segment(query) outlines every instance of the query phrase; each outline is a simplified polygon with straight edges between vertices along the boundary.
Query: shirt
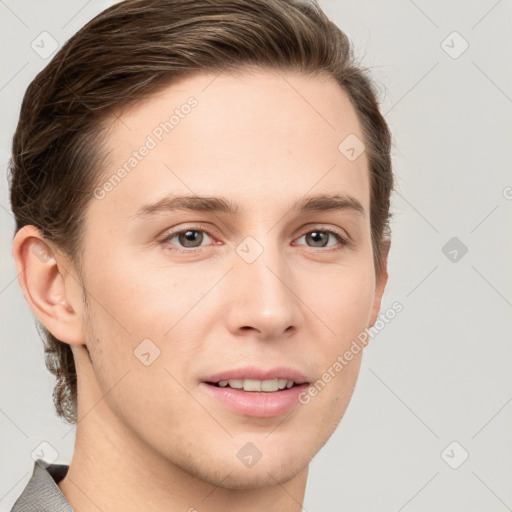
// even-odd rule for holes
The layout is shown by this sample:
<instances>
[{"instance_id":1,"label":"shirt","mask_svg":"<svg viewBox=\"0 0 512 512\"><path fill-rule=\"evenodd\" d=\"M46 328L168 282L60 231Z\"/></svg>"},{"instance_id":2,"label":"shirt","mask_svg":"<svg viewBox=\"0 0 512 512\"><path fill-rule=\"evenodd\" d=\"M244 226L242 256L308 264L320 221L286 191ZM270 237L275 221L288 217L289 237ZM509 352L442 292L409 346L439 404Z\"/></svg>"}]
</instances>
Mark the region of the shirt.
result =
<instances>
[{"instance_id":1,"label":"shirt","mask_svg":"<svg viewBox=\"0 0 512 512\"><path fill-rule=\"evenodd\" d=\"M10 512L74 512L74 510L57 485L65 476L69 470L69 465L55 464L50 464L39 458L34 464L33 473L28 483L22 493L14 504Z\"/></svg>"}]
</instances>

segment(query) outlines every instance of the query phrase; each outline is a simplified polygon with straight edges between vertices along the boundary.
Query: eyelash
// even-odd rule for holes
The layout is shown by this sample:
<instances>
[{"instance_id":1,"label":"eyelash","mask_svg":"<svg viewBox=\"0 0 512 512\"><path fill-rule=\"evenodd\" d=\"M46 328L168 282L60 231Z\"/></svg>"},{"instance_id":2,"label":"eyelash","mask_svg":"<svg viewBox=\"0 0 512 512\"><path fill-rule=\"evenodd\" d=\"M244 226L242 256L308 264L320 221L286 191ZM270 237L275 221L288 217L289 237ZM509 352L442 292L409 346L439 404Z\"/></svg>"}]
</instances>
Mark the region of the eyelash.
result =
<instances>
[{"instance_id":1,"label":"eyelash","mask_svg":"<svg viewBox=\"0 0 512 512\"><path fill-rule=\"evenodd\" d=\"M174 244L167 243L176 236L189 231L205 232L209 237L215 238L205 226L199 225L192 225L186 228L167 233L161 242L166 242L165 249L177 253L194 253L199 251L204 247L202 246L194 248L182 249L171 248ZM298 238L313 232L320 232L333 235L338 238L339 244L330 248L318 248L306 246L315 251L330 252L340 250L349 244L349 239L341 230L339 231L331 228L329 229L323 229L320 227L315 227L314 229L310 229L302 233Z\"/></svg>"}]
</instances>

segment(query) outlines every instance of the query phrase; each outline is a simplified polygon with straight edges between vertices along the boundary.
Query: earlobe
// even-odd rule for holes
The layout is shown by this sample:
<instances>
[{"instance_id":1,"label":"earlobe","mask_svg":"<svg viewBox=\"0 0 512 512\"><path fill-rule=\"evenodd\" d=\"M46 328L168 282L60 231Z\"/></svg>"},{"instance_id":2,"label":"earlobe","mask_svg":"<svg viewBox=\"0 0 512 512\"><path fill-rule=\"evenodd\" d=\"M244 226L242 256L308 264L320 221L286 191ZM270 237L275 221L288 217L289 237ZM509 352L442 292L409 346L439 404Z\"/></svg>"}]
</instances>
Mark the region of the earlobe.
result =
<instances>
[{"instance_id":1,"label":"earlobe","mask_svg":"<svg viewBox=\"0 0 512 512\"><path fill-rule=\"evenodd\" d=\"M26 225L16 233L13 244L13 256L15 260L18 274L18 280L26 299L34 314L55 338L71 344L79 344L84 343L81 316L81 307L80 302L74 299L77 294L73 292L74 283L68 278L67 283L64 277L67 271L65 267L65 258L48 242L44 238L36 227Z\"/></svg>"}]
</instances>

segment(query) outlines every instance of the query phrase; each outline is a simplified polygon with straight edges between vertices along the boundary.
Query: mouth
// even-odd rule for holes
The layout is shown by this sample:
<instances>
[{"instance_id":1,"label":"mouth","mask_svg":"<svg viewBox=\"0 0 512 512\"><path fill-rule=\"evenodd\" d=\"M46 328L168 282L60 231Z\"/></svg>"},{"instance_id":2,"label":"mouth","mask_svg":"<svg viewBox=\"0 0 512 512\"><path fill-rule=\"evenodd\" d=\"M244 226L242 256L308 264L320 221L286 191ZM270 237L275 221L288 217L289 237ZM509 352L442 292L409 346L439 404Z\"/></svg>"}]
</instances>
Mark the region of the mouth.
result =
<instances>
[{"instance_id":1,"label":"mouth","mask_svg":"<svg viewBox=\"0 0 512 512\"><path fill-rule=\"evenodd\" d=\"M246 391L247 392L260 392L271 393L280 391L300 385L294 381L283 378L270 379L262 380L245 378L247 379L239 379L221 380L217 382L206 382L206 384L221 388L228 388Z\"/></svg>"},{"instance_id":2,"label":"mouth","mask_svg":"<svg viewBox=\"0 0 512 512\"><path fill-rule=\"evenodd\" d=\"M229 371L207 377L200 382L200 387L209 397L214 398L216 403L241 416L257 418L268 418L280 416L289 412L300 403L299 398L300 393L306 390L309 383L301 373L292 369L283 367L270 370L263 370L253 367Z\"/></svg>"}]
</instances>

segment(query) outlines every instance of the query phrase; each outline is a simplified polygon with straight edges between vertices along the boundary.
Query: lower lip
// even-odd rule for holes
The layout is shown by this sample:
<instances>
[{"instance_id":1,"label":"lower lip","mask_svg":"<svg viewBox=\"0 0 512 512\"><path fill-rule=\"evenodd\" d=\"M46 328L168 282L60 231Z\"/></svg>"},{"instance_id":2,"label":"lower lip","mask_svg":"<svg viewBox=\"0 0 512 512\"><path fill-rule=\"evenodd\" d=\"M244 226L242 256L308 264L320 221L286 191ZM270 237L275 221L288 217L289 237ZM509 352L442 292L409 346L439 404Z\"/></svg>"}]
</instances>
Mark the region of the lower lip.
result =
<instances>
[{"instance_id":1,"label":"lower lip","mask_svg":"<svg viewBox=\"0 0 512 512\"><path fill-rule=\"evenodd\" d=\"M205 392L214 397L238 414L250 417L267 418L280 416L299 404L298 395L309 387L307 383L295 386L291 388L273 392L249 392L228 387L220 388L201 381L200 386Z\"/></svg>"}]
</instances>

